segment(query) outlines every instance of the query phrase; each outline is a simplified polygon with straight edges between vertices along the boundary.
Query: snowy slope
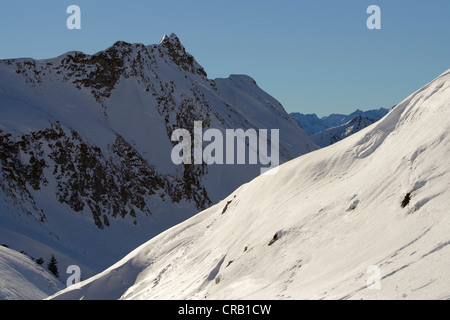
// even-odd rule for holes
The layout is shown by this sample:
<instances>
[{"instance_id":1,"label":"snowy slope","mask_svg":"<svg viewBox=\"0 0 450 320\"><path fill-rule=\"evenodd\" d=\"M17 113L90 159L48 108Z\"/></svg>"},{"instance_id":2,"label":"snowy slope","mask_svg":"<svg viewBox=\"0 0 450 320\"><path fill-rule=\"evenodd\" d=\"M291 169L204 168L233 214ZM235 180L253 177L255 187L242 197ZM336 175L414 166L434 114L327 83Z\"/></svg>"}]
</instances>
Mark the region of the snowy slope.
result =
<instances>
[{"instance_id":1,"label":"snowy slope","mask_svg":"<svg viewBox=\"0 0 450 320\"><path fill-rule=\"evenodd\" d=\"M52 297L56 299L331 299L450 299L450 222L449 218L450 198L450 74L450 70L407 98L379 122L336 144L300 157L281 166L276 175L263 175L240 187L220 203L152 239L103 272L83 282L80 290L67 289ZM380 288L367 286L376 274L373 270L379 270Z\"/></svg>"},{"instance_id":2,"label":"snowy slope","mask_svg":"<svg viewBox=\"0 0 450 320\"><path fill-rule=\"evenodd\" d=\"M318 148L289 116L278 101L259 88L254 80L247 76L238 75L223 79L209 79L203 68L185 49L176 35L172 34L159 43L146 46L119 41L110 47L93 55L76 52L69 52L53 59L37 60L27 58L0 60L0 242L18 251L24 250L33 256L42 256L47 262L53 253L64 271L68 265L76 264L81 267L83 279L93 275L121 258L125 254L156 235L221 200L240 185L249 181L260 174L261 165L175 165L171 159L173 130L182 128L193 132L194 121L202 121L204 130L214 128L223 132L227 129L280 129L280 163Z\"/></svg>"},{"instance_id":3,"label":"snowy slope","mask_svg":"<svg viewBox=\"0 0 450 320\"><path fill-rule=\"evenodd\" d=\"M315 134L311 136L312 140L320 147L324 147L328 146L348 137L353 134L360 131L375 122L375 120L359 115L354 118L348 122L342 125L324 130Z\"/></svg>"},{"instance_id":4,"label":"snowy slope","mask_svg":"<svg viewBox=\"0 0 450 320\"><path fill-rule=\"evenodd\" d=\"M0 300L38 300L43 299L65 287L62 285L64 284L25 255L10 249L0 246L0 268L1 272L0 283Z\"/></svg>"}]
</instances>

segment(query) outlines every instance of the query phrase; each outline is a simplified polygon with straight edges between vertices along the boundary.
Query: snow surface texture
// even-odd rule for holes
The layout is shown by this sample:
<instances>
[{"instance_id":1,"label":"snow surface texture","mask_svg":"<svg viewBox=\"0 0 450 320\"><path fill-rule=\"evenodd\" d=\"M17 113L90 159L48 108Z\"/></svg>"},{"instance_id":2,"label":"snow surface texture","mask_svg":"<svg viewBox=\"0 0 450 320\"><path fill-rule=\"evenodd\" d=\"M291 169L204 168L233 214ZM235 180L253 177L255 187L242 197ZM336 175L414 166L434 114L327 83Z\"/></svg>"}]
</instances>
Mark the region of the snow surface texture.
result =
<instances>
[{"instance_id":1,"label":"snow surface texture","mask_svg":"<svg viewBox=\"0 0 450 320\"><path fill-rule=\"evenodd\" d=\"M223 201L154 238L105 271L83 282L79 290L66 289L51 298L58 299L450 299L450 293L450 163L450 70L403 101L379 122L336 144L300 157L281 166L275 176L263 175L240 187ZM379 270L379 288L372 286L375 270Z\"/></svg>"},{"instance_id":2,"label":"snow surface texture","mask_svg":"<svg viewBox=\"0 0 450 320\"><path fill-rule=\"evenodd\" d=\"M38 265L29 257L23 254L7 248L0 246L0 268L1 272L0 281L0 300L34 300L43 299L56 292L64 288L63 283L61 282L48 272Z\"/></svg>"},{"instance_id":3,"label":"snow surface texture","mask_svg":"<svg viewBox=\"0 0 450 320\"><path fill-rule=\"evenodd\" d=\"M286 112L278 101L259 88L254 80L245 75L234 75L224 79L208 79L205 71L185 49L176 35L172 34L155 45L132 44L119 41L109 48L92 55L72 51L56 58L44 60L12 59L0 60L0 242L17 251L25 251L35 257L42 257L47 264L53 253L59 264L62 281L67 277L66 268L71 265L79 265L85 279L103 270L132 250L156 235L221 200L238 187L260 174L261 165L220 165L176 166L171 160L172 143L170 133L179 128L192 130L195 121L203 121L203 129L214 128L223 132L227 129L280 129L280 163L318 148Z\"/></svg>"}]
</instances>

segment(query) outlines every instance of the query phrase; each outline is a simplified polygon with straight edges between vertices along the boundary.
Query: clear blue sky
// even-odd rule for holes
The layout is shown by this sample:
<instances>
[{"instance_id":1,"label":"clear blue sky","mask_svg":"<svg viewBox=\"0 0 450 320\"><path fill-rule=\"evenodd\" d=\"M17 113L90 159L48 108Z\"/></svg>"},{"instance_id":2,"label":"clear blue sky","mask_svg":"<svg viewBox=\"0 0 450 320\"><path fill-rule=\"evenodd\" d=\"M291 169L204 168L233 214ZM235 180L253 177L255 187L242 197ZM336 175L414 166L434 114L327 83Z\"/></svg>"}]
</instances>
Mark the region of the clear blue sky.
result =
<instances>
[{"instance_id":1,"label":"clear blue sky","mask_svg":"<svg viewBox=\"0 0 450 320\"><path fill-rule=\"evenodd\" d=\"M157 1L147 0L108 1L94 0L19 0L0 2L0 58L32 57L37 58L51 58L74 49L92 54L108 47L118 40L148 44L158 43L164 33L176 33L186 48L206 70L210 78L226 77L230 74L247 74L253 77L261 87L281 102L288 112L316 113L321 116L333 113L349 113L358 108L367 109L391 106L450 68L450 1L446 0L275 0L188 0ZM73 4L80 6L82 14L82 30L70 30L66 29L67 7ZM377 4L381 9L381 30L369 30L366 26L368 5Z\"/></svg>"}]
</instances>

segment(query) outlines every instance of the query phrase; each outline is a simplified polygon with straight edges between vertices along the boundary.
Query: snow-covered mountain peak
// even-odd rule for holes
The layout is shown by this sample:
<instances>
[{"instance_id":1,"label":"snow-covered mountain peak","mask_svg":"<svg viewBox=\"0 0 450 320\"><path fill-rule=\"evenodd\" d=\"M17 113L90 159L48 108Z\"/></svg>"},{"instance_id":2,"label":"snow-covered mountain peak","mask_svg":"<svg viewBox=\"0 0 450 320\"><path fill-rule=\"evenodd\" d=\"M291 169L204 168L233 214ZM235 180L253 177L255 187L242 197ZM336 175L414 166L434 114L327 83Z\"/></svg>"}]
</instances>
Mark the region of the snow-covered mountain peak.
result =
<instances>
[{"instance_id":1,"label":"snow-covered mountain peak","mask_svg":"<svg viewBox=\"0 0 450 320\"><path fill-rule=\"evenodd\" d=\"M169 36L169 40L170 39L174 41L180 42L179 38L175 33L171 33Z\"/></svg>"},{"instance_id":2,"label":"snow-covered mountain peak","mask_svg":"<svg viewBox=\"0 0 450 320\"><path fill-rule=\"evenodd\" d=\"M171 33L169 36L166 34L164 34L160 42L160 44L166 41L172 41L177 42L181 44L181 43L178 37L175 33Z\"/></svg>"},{"instance_id":3,"label":"snow-covered mountain peak","mask_svg":"<svg viewBox=\"0 0 450 320\"><path fill-rule=\"evenodd\" d=\"M78 51L72 51L55 58L42 60L36 60L28 58L1 60L0 65L25 78L25 82L39 88L42 84L50 81L69 82L79 89L86 88L95 98L99 102L103 103L105 99L110 97L111 93L118 83L126 79L132 78L141 83L145 83L148 91L155 86L154 80L162 75L160 68L177 73L179 71L186 72L196 75L209 85L212 84L202 66L195 61L194 57L188 53L176 35L172 33L169 37L165 35L160 44L146 46L139 43L132 44L124 41L118 41L106 49L91 55Z\"/></svg>"},{"instance_id":4,"label":"snow-covered mountain peak","mask_svg":"<svg viewBox=\"0 0 450 320\"><path fill-rule=\"evenodd\" d=\"M232 81L241 82L246 84L257 85L256 81L251 77L247 75L241 74L233 74L229 76L228 79Z\"/></svg>"},{"instance_id":5,"label":"snow-covered mountain peak","mask_svg":"<svg viewBox=\"0 0 450 320\"><path fill-rule=\"evenodd\" d=\"M178 37L173 33L169 37L165 36L161 42L157 47L162 47L165 52L172 60L178 66L185 71L190 73L202 75L206 80L207 75L203 68L196 62L193 56L188 53Z\"/></svg>"},{"instance_id":6,"label":"snow-covered mountain peak","mask_svg":"<svg viewBox=\"0 0 450 320\"><path fill-rule=\"evenodd\" d=\"M167 37L168 38L167 34L164 34L160 42L160 44L165 41L166 41Z\"/></svg>"}]
</instances>

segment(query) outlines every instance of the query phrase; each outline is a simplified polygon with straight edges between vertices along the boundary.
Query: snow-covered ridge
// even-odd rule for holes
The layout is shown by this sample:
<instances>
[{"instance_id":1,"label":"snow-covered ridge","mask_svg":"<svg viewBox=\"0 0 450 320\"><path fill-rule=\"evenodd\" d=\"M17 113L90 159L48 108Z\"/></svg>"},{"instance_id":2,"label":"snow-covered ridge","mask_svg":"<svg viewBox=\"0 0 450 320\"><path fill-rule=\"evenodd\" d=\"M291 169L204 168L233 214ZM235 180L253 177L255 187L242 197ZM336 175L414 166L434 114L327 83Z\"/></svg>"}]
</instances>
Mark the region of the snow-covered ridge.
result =
<instances>
[{"instance_id":1,"label":"snow-covered ridge","mask_svg":"<svg viewBox=\"0 0 450 320\"><path fill-rule=\"evenodd\" d=\"M450 205L450 121L450 70L426 86L409 96L379 122L334 145L305 155L282 165L275 176L261 176L240 187L218 204L152 239L103 272L83 282L80 290L66 289L51 298L56 299L450 299L450 293L450 223L448 217ZM372 270L379 270L379 288L371 288Z\"/></svg>"},{"instance_id":2,"label":"snow-covered ridge","mask_svg":"<svg viewBox=\"0 0 450 320\"><path fill-rule=\"evenodd\" d=\"M1 273L0 280L0 300L37 300L46 298L48 295L53 294L64 287L62 283L47 271L33 261L27 256L10 249L0 246L0 267Z\"/></svg>"},{"instance_id":3,"label":"snow-covered ridge","mask_svg":"<svg viewBox=\"0 0 450 320\"><path fill-rule=\"evenodd\" d=\"M199 75L206 79L206 72L185 49L176 35L172 33L170 37L166 37L157 45L144 46L143 44L133 44L122 41L118 41L110 47L93 55L88 55L78 51L69 52L53 59L37 60L24 58L1 60L1 63L12 68L17 73L25 77L27 83L37 86L48 80L55 80L73 83L78 89L89 88L91 92L100 102L109 97L115 86L122 77L141 77L140 81L149 82L145 70L152 71L151 66L157 65L157 60L161 59L165 60L169 58L176 66L184 71Z\"/></svg>"}]
</instances>

